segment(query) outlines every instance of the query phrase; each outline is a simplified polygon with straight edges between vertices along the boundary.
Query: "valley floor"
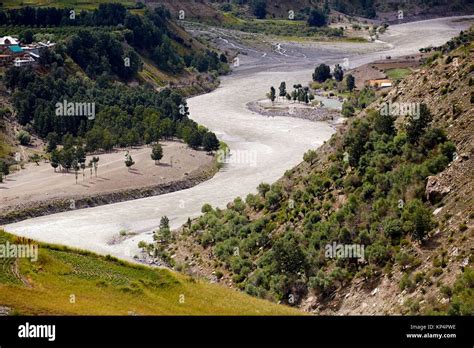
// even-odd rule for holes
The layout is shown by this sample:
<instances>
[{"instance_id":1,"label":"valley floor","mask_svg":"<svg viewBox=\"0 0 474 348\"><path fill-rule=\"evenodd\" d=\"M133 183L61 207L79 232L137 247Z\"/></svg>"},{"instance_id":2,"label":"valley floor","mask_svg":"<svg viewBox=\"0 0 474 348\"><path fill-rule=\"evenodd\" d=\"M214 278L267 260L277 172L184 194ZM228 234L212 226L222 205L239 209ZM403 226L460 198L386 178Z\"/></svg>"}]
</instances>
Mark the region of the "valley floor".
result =
<instances>
[{"instance_id":1,"label":"valley floor","mask_svg":"<svg viewBox=\"0 0 474 348\"><path fill-rule=\"evenodd\" d=\"M89 168L79 171L76 184L75 172L71 170L67 173L52 168L49 162L28 163L25 168L10 175L4 179L4 183L0 185L0 214L10 211L37 206L45 202L52 202L58 200L71 200L71 210L76 208L74 202L79 199L90 197L99 197L104 195L167 185L176 185L186 179L205 174L209 176L213 174L215 165L214 156L208 154L204 151L197 151L190 148L185 143L174 141L162 141L164 157L157 164L150 158L152 147L144 147L114 150L113 152L95 155L100 158L97 175ZM123 162L128 151L136 163L129 171ZM86 165L93 156L87 156Z\"/></svg>"},{"instance_id":2,"label":"valley floor","mask_svg":"<svg viewBox=\"0 0 474 348\"><path fill-rule=\"evenodd\" d=\"M169 216L171 228L177 228L191 218L199 215L203 204L207 203L221 208L238 196L244 197L255 190L262 181L273 182L283 175L285 171L301 162L303 155L308 149L317 147L330 138L334 131L328 123L289 118L264 118L248 110L245 104L263 98L271 86L278 86L282 80L288 84L309 82L314 65L323 61L330 64L340 62L348 56L351 68L377 59L382 55L389 54L394 57L401 55L417 53L420 47L442 44L472 23L445 18L435 20L391 26L389 31L381 38L389 50L385 52L367 50L370 44L365 43L355 48L353 43L336 47L331 44L304 46L304 50L294 53L289 47L281 46L287 51L264 55L252 49L247 50L248 55L243 55L237 73L223 79L221 86L213 92L192 98L188 102L191 118L214 132L234 150L242 154L240 162L228 165L211 179L190 189L163 195L87 209L82 209L28 220L6 226L7 231L38 240L62 244L129 259L138 252L138 241L152 242L152 231L156 229L162 216ZM138 234L134 237L112 246L108 243L123 228ZM306 53L312 51L312 56Z\"/></svg>"}]
</instances>

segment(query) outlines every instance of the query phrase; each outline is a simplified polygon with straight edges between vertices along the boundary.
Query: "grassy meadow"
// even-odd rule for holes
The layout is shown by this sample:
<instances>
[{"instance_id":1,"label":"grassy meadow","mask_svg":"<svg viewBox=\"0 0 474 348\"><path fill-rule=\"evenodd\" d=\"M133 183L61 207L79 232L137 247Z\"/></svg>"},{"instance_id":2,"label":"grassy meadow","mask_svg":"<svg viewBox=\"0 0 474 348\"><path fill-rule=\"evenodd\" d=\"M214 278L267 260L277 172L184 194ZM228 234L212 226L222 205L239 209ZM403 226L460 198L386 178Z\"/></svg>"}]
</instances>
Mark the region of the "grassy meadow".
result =
<instances>
[{"instance_id":1,"label":"grassy meadow","mask_svg":"<svg viewBox=\"0 0 474 348\"><path fill-rule=\"evenodd\" d=\"M31 315L298 315L303 313L290 308L254 298L219 285L209 283L163 269L153 268L129 263L105 256L105 257L84 251L70 249L65 247L32 242L39 245L39 256L36 263L26 258L0 258L0 305L11 308L12 314ZM11 243L25 243L22 239L0 231L0 244Z\"/></svg>"}]
</instances>

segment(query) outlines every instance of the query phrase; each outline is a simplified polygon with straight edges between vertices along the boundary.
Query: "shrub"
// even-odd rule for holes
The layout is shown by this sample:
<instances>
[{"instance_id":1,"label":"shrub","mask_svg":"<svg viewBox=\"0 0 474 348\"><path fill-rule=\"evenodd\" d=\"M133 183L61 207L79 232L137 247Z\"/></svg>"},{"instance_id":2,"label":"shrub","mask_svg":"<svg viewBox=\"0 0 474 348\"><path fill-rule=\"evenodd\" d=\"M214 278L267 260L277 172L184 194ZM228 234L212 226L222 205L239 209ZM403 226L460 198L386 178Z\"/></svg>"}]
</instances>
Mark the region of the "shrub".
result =
<instances>
[{"instance_id":1,"label":"shrub","mask_svg":"<svg viewBox=\"0 0 474 348\"><path fill-rule=\"evenodd\" d=\"M201 209L201 212L204 214L212 211L212 206L209 204L207 203L203 205Z\"/></svg>"},{"instance_id":2,"label":"shrub","mask_svg":"<svg viewBox=\"0 0 474 348\"><path fill-rule=\"evenodd\" d=\"M22 130L18 133L17 138L20 142L20 144L25 146L30 144L31 140L31 136L30 135L28 132Z\"/></svg>"},{"instance_id":3,"label":"shrub","mask_svg":"<svg viewBox=\"0 0 474 348\"><path fill-rule=\"evenodd\" d=\"M381 266L385 265L386 262L390 259L391 255L390 249L380 241L378 241L373 244L367 247L365 253L365 257L372 263Z\"/></svg>"},{"instance_id":4,"label":"shrub","mask_svg":"<svg viewBox=\"0 0 474 348\"><path fill-rule=\"evenodd\" d=\"M416 240L422 241L429 232L434 226L434 222L431 211L423 205L423 203L419 200L413 200L408 203L404 208L402 215L403 225L405 231L410 233Z\"/></svg>"},{"instance_id":5,"label":"shrub","mask_svg":"<svg viewBox=\"0 0 474 348\"><path fill-rule=\"evenodd\" d=\"M413 282L407 273L404 273L400 281L399 286L402 291L406 289L408 291L412 291L414 288L414 284Z\"/></svg>"},{"instance_id":6,"label":"shrub","mask_svg":"<svg viewBox=\"0 0 474 348\"><path fill-rule=\"evenodd\" d=\"M354 107L350 102L344 101L343 105L342 106L342 112L343 116L347 117L351 117L353 116L355 112L355 108Z\"/></svg>"}]
</instances>

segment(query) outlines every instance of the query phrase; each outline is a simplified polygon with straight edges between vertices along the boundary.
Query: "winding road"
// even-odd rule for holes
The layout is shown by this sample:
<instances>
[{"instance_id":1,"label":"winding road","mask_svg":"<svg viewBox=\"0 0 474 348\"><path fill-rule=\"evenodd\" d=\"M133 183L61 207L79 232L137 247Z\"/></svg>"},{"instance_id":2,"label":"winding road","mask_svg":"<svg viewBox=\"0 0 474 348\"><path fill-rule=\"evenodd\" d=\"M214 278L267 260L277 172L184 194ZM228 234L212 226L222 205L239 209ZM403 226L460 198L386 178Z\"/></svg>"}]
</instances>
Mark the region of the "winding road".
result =
<instances>
[{"instance_id":1,"label":"winding road","mask_svg":"<svg viewBox=\"0 0 474 348\"><path fill-rule=\"evenodd\" d=\"M472 21L454 21L450 19L437 19L392 26L380 39L384 42L358 44L350 43L314 43L308 44L278 43L278 49L265 52L250 47L240 58L239 65L231 76L223 78L221 86L211 93L188 99L191 118L213 131L235 151L233 160L211 179L192 188L163 195L92 208L77 210L30 219L5 226L8 232L42 241L70 246L105 254L109 254L125 259L131 259L138 252L137 243L142 240L151 242L152 232L159 224L160 217L165 215L170 218L172 228L178 227L190 217L197 217L204 202L223 208L237 196L245 197L248 193L255 192L259 182L275 182L288 169L301 162L303 154L309 149L317 147L330 138L334 131L330 124L282 117L268 118L253 113L244 106L249 102L262 98L272 85L277 87L281 81L286 81L287 87L297 83L306 83L311 77L311 73L317 63L341 63L347 57L351 68L386 55L397 56L416 52L422 47L442 44L470 25ZM125 229L138 235L116 243L119 231ZM223 45L243 45L226 36L221 41Z\"/></svg>"}]
</instances>

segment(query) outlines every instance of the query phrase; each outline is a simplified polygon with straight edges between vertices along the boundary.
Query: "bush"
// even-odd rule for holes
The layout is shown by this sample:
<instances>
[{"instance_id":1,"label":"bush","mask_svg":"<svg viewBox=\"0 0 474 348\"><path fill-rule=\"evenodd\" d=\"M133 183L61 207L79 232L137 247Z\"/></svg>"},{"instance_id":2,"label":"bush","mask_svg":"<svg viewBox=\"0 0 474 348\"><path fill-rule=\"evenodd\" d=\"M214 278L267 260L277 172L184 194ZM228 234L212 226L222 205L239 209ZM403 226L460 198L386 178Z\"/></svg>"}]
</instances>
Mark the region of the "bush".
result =
<instances>
[{"instance_id":1,"label":"bush","mask_svg":"<svg viewBox=\"0 0 474 348\"><path fill-rule=\"evenodd\" d=\"M458 277L453 287L453 295L451 303L451 307L448 312L449 315L474 315L474 269L471 267L465 269L463 273Z\"/></svg>"},{"instance_id":2,"label":"bush","mask_svg":"<svg viewBox=\"0 0 474 348\"><path fill-rule=\"evenodd\" d=\"M368 246L366 249L365 253L365 257L369 260L369 262L380 266L384 266L386 262L390 259L391 255L390 249L383 243L380 241L378 241L373 244Z\"/></svg>"},{"instance_id":3,"label":"bush","mask_svg":"<svg viewBox=\"0 0 474 348\"><path fill-rule=\"evenodd\" d=\"M262 182L262 184L261 182L257 188L257 189L259 193L262 197L265 197L266 193L270 190L270 185Z\"/></svg>"},{"instance_id":4,"label":"bush","mask_svg":"<svg viewBox=\"0 0 474 348\"><path fill-rule=\"evenodd\" d=\"M355 111L355 110L354 106L350 103L346 101L345 100L342 106L342 112L343 116L347 117L351 117L354 115Z\"/></svg>"},{"instance_id":5,"label":"bush","mask_svg":"<svg viewBox=\"0 0 474 348\"><path fill-rule=\"evenodd\" d=\"M401 291L407 289L407 291L411 291L413 290L415 286L413 281L411 279L407 273L404 273L400 281L399 286Z\"/></svg>"},{"instance_id":6,"label":"bush","mask_svg":"<svg viewBox=\"0 0 474 348\"><path fill-rule=\"evenodd\" d=\"M331 77L330 67L328 65L324 64L320 64L320 65L316 67L314 72L312 76L313 80L313 81L320 82L320 83L324 82Z\"/></svg>"},{"instance_id":7,"label":"bush","mask_svg":"<svg viewBox=\"0 0 474 348\"><path fill-rule=\"evenodd\" d=\"M307 21L307 24L312 27L321 27L325 26L327 22L327 18L326 16L321 10L317 9L312 9L311 12Z\"/></svg>"},{"instance_id":8,"label":"bush","mask_svg":"<svg viewBox=\"0 0 474 348\"><path fill-rule=\"evenodd\" d=\"M298 271L302 270L305 264L305 255L293 233L290 233L276 241L273 247L273 252L274 258L278 266L278 271L284 273L296 274Z\"/></svg>"},{"instance_id":9,"label":"bush","mask_svg":"<svg viewBox=\"0 0 474 348\"><path fill-rule=\"evenodd\" d=\"M25 146L30 144L31 140L31 136L30 135L28 132L22 130L18 133L17 138L20 142L20 144Z\"/></svg>"},{"instance_id":10,"label":"bush","mask_svg":"<svg viewBox=\"0 0 474 348\"><path fill-rule=\"evenodd\" d=\"M323 296L331 292L334 287L333 280L330 276L325 274L322 270L319 270L315 277L310 277L309 280L309 287L315 290Z\"/></svg>"},{"instance_id":11,"label":"bush","mask_svg":"<svg viewBox=\"0 0 474 348\"><path fill-rule=\"evenodd\" d=\"M403 225L405 231L410 233L417 240L422 241L431 230L434 226L434 222L431 211L423 205L423 203L419 200L413 200L408 203L404 208L402 215Z\"/></svg>"},{"instance_id":12,"label":"bush","mask_svg":"<svg viewBox=\"0 0 474 348\"><path fill-rule=\"evenodd\" d=\"M203 205L201 209L201 212L204 214L212 211L212 206L209 204L207 203Z\"/></svg>"},{"instance_id":13,"label":"bush","mask_svg":"<svg viewBox=\"0 0 474 348\"><path fill-rule=\"evenodd\" d=\"M385 221L384 225L384 229L385 235L394 241L399 241L400 239L403 235L403 228L402 223L400 220L396 219L389 219Z\"/></svg>"}]
</instances>

